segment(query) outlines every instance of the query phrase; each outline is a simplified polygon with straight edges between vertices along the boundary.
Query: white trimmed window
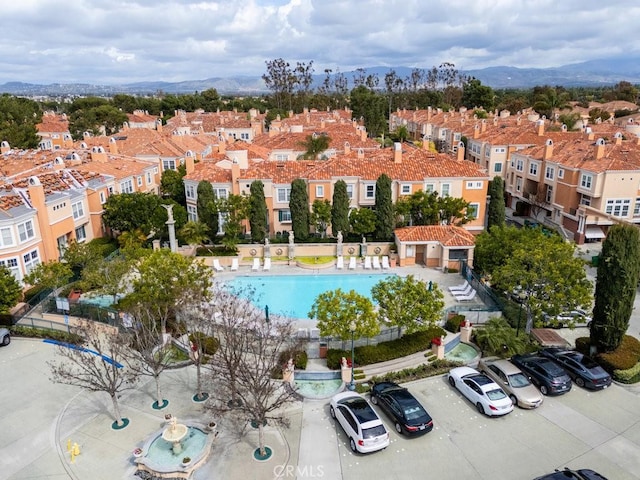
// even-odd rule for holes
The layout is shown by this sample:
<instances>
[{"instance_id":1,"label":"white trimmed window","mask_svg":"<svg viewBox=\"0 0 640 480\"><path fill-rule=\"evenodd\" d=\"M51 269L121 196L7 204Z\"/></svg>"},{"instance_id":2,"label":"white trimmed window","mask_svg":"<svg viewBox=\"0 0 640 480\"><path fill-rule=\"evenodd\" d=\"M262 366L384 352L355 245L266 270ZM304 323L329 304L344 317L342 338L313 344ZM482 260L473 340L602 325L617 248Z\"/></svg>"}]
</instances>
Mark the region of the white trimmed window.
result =
<instances>
[{"instance_id":1,"label":"white trimmed window","mask_svg":"<svg viewBox=\"0 0 640 480\"><path fill-rule=\"evenodd\" d=\"M371 198L375 198L375 185L366 185L365 196L365 198L369 199Z\"/></svg>"},{"instance_id":2,"label":"white trimmed window","mask_svg":"<svg viewBox=\"0 0 640 480\"><path fill-rule=\"evenodd\" d=\"M538 170L539 164L536 162L531 162L529 166L529 174L535 176L539 175L538 174Z\"/></svg>"},{"instance_id":3,"label":"white trimmed window","mask_svg":"<svg viewBox=\"0 0 640 480\"><path fill-rule=\"evenodd\" d=\"M588 174L582 174L581 177L580 186L583 188L587 189L591 189L593 180L593 176Z\"/></svg>"},{"instance_id":4,"label":"white trimmed window","mask_svg":"<svg viewBox=\"0 0 640 480\"><path fill-rule=\"evenodd\" d=\"M278 188L277 191L277 199L278 203L285 203L289 202L291 189L289 188Z\"/></svg>"},{"instance_id":5,"label":"white trimmed window","mask_svg":"<svg viewBox=\"0 0 640 480\"><path fill-rule=\"evenodd\" d=\"M445 183L441 185L441 197L447 197L450 195L450 191L451 185L447 183Z\"/></svg>"},{"instance_id":6,"label":"white trimmed window","mask_svg":"<svg viewBox=\"0 0 640 480\"><path fill-rule=\"evenodd\" d=\"M105 192L101 191L102 192L99 192L100 203L102 204L106 203L106 197Z\"/></svg>"},{"instance_id":7,"label":"white trimmed window","mask_svg":"<svg viewBox=\"0 0 640 480\"><path fill-rule=\"evenodd\" d=\"M352 184L346 184L346 188L348 197L350 200L353 199L354 185Z\"/></svg>"},{"instance_id":8,"label":"white trimmed window","mask_svg":"<svg viewBox=\"0 0 640 480\"><path fill-rule=\"evenodd\" d=\"M404 195L410 195L411 193L411 185L409 184L402 184L401 187L401 194Z\"/></svg>"},{"instance_id":9,"label":"white trimmed window","mask_svg":"<svg viewBox=\"0 0 640 480\"><path fill-rule=\"evenodd\" d=\"M324 197L324 186L322 185L317 185L316 188L316 197L320 198Z\"/></svg>"},{"instance_id":10,"label":"white trimmed window","mask_svg":"<svg viewBox=\"0 0 640 480\"><path fill-rule=\"evenodd\" d=\"M19 281L21 280L21 273L17 257L16 258L2 259L0 261L0 266L3 266L9 270L15 278Z\"/></svg>"},{"instance_id":11,"label":"white trimmed window","mask_svg":"<svg viewBox=\"0 0 640 480\"><path fill-rule=\"evenodd\" d=\"M29 220L25 222L18 225L19 238L21 243L29 240L34 238L35 234L32 221Z\"/></svg>"},{"instance_id":12,"label":"white trimmed window","mask_svg":"<svg viewBox=\"0 0 640 480\"><path fill-rule=\"evenodd\" d=\"M0 229L0 247L5 247L14 245L14 241L11 227L3 227L1 228Z\"/></svg>"},{"instance_id":13,"label":"white trimmed window","mask_svg":"<svg viewBox=\"0 0 640 480\"><path fill-rule=\"evenodd\" d=\"M278 161L288 161L289 157L289 155L288 154L284 154L280 153L275 155L275 160Z\"/></svg>"},{"instance_id":14,"label":"white trimmed window","mask_svg":"<svg viewBox=\"0 0 640 480\"><path fill-rule=\"evenodd\" d=\"M517 177L516 180L516 191L521 192L522 190L522 179L519 177Z\"/></svg>"},{"instance_id":15,"label":"white trimmed window","mask_svg":"<svg viewBox=\"0 0 640 480\"><path fill-rule=\"evenodd\" d=\"M519 158L517 158L515 164L516 164L515 169L516 167L516 171L518 171L522 172L524 169L524 163L523 159Z\"/></svg>"},{"instance_id":16,"label":"white trimmed window","mask_svg":"<svg viewBox=\"0 0 640 480\"><path fill-rule=\"evenodd\" d=\"M467 181L466 184L466 188L469 189L482 189L483 183L482 181Z\"/></svg>"},{"instance_id":17,"label":"white trimmed window","mask_svg":"<svg viewBox=\"0 0 640 480\"><path fill-rule=\"evenodd\" d=\"M133 188L133 183L131 179L125 181L120 183L120 192L123 193L133 193L134 189Z\"/></svg>"},{"instance_id":18,"label":"white trimmed window","mask_svg":"<svg viewBox=\"0 0 640 480\"><path fill-rule=\"evenodd\" d=\"M546 196L545 199L547 203L551 203L553 200L553 187L551 186L547 186Z\"/></svg>"},{"instance_id":19,"label":"white trimmed window","mask_svg":"<svg viewBox=\"0 0 640 480\"><path fill-rule=\"evenodd\" d=\"M78 242L82 242L87 239L86 238L86 234L85 225L83 225L75 229L75 234L77 243Z\"/></svg>"},{"instance_id":20,"label":"white trimmed window","mask_svg":"<svg viewBox=\"0 0 640 480\"><path fill-rule=\"evenodd\" d=\"M137 176L137 184L140 188L143 184L143 177L141 176Z\"/></svg>"},{"instance_id":21,"label":"white trimmed window","mask_svg":"<svg viewBox=\"0 0 640 480\"><path fill-rule=\"evenodd\" d=\"M280 223L290 223L291 221L291 214L290 210L279 210L278 213L278 219Z\"/></svg>"},{"instance_id":22,"label":"white trimmed window","mask_svg":"<svg viewBox=\"0 0 640 480\"><path fill-rule=\"evenodd\" d=\"M611 199L606 201L606 205L605 212L608 214L619 217L627 217L629 212L630 204L630 199Z\"/></svg>"},{"instance_id":23,"label":"white trimmed window","mask_svg":"<svg viewBox=\"0 0 640 480\"><path fill-rule=\"evenodd\" d=\"M558 175L557 173L558 179L563 179L564 177L564 169L560 168L558 170Z\"/></svg>"},{"instance_id":24,"label":"white trimmed window","mask_svg":"<svg viewBox=\"0 0 640 480\"><path fill-rule=\"evenodd\" d=\"M191 205L187 205L188 221L196 222L197 220L197 209L195 206Z\"/></svg>"},{"instance_id":25,"label":"white trimmed window","mask_svg":"<svg viewBox=\"0 0 640 480\"><path fill-rule=\"evenodd\" d=\"M195 199L196 197L196 187L193 185L189 184L185 186L185 192L186 198Z\"/></svg>"},{"instance_id":26,"label":"white trimmed window","mask_svg":"<svg viewBox=\"0 0 640 480\"><path fill-rule=\"evenodd\" d=\"M475 219L478 218L479 208L479 203L471 203L467 208L467 217Z\"/></svg>"},{"instance_id":27,"label":"white trimmed window","mask_svg":"<svg viewBox=\"0 0 640 480\"><path fill-rule=\"evenodd\" d=\"M228 198L228 190L225 188L215 188L213 189L215 197L220 199L224 199Z\"/></svg>"},{"instance_id":28,"label":"white trimmed window","mask_svg":"<svg viewBox=\"0 0 640 480\"><path fill-rule=\"evenodd\" d=\"M113 186L108 186L110 187L107 187L109 195L113 195L114 194L114 190Z\"/></svg>"},{"instance_id":29,"label":"white trimmed window","mask_svg":"<svg viewBox=\"0 0 640 480\"><path fill-rule=\"evenodd\" d=\"M84 216L83 202L78 202L73 204L72 205L72 212L74 220L76 220Z\"/></svg>"},{"instance_id":30,"label":"white trimmed window","mask_svg":"<svg viewBox=\"0 0 640 480\"><path fill-rule=\"evenodd\" d=\"M591 196L586 195L582 194L581 196L580 203L581 205L590 206L591 204Z\"/></svg>"},{"instance_id":31,"label":"white trimmed window","mask_svg":"<svg viewBox=\"0 0 640 480\"><path fill-rule=\"evenodd\" d=\"M146 172L146 181L147 185L153 184L152 183L152 176L151 172Z\"/></svg>"},{"instance_id":32,"label":"white trimmed window","mask_svg":"<svg viewBox=\"0 0 640 480\"><path fill-rule=\"evenodd\" d=\"M424 191L427 193L430 193L435 191L435 185L433 184L426 184L425 187Z\"/></svg>"},{"instance_id":33,"label":"white trimmed window","mask_svg":"<svg viewBox=\"0 0 640 480\"><path fill-rule=\"evenodd\" d=\"M636 198L633 214L635 216L640 216L640 198Z\"/></svg>"},{"instance_id":34,"label":"white trimmed window","mask_svg":"<svg viewBox=\"0 0 640 480\"><path fill-rule=\"evenodd\" d=\"M545 174L545 178L549 180L554 180L555 172L555 171L554 167L548 166L546 168Z\"/></svg>"},{"instance_id":35,"label":"white trimmed window","mask_svg":"<svg viewBox=\"0 0 640 480\"><path fill-rule=\"evenodd\" d=\"M39 255L37 250L33 250L33 251L23 255L23 259L24 263L25 271L27 274L31 272L32 269L40 263Z\"/></svg>"},{"instance_id":36,"label":"white trimmed window","mask_svg":"<svg viewBox=\"0 0 640 480\"><path fill-rule=\"evenodd\" d=\"M502 162L496 162L494 166L494 173L498 173L502 172Z\"/></svg>"},{"instance_id":37,"label":"white trimmed window","mask_svg":"<svg viewBox=\"0 0 640 480\"><path fill-rule=\"evenodd\" d=\"M164 159L162 160L163 164L163 170L176 170L176 164L175 159Z\"/></svg>"}]
</instances>

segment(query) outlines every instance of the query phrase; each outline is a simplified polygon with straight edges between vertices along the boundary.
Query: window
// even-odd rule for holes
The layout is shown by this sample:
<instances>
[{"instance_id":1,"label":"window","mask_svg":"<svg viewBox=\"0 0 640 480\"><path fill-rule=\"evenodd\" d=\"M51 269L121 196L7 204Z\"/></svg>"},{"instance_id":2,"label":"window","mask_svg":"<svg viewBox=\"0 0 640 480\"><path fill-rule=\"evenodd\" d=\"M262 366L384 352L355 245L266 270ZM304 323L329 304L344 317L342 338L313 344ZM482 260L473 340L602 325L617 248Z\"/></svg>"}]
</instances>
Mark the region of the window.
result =
<instances>
[{"instance_id":1,"label":"window","mask_svg":"<svg viewBox=\"0 0 640 480\"><path fill-rule=\"evenodd\" d=\"M559 179L563 179L564 177L564 169L560 168L558 170L558 175L557 175Z\"/></svg>"},{"instance_id":2,"label":"window","mask_svg":"<svg viewBox=\"0 0 640 480\"><path fill-rule=\"evenodd\" d=\"M495 151L497 153L505 153L506 151L507 150L503 147L499 147L501 148L495 148L494 152Z\"/></svg>"},{"instance_id":3,"label":"window","mask_svg":"<svg viewBox=\"0 0 640 480\"><path fill-rule=\"evenodd\" d=\"M551 186L547 186L547 189L545 199L547 203L551 203L553 199L553 187Z\"/></svg>"},{"instance_id":4,"label":"window","mask_svg":"<svg viewBox=\"0 0 640 480\"><path fill-rule=\"evenodd\" d=\"M411 185L409 184L405 184L401 185L401 194L404 195L410 195L411 193Z\"/></svg>"},{"instance_id":5,"label":"window","mask_svg":"<svg viewBox=\"0 0 640 480\"><path fill-rule=\"evenodd\" d=\"M365 198L374 198L375 196L375 185L366 185L365 196Z\"/></svg>"},{"instance_id":6,"label":"window","mask_svg":"<svg viewBox=\"0 0 640 480\"><path fill-rule=\"evenodd\" d=\"M516 180L516 191L521 192L522 188L522 179L519 177L517 177Z\"/></svg>"},{"instance_id":7,"label":"window","mask_svg":"<svg viewBox=\"0 0 640 480\"><path fill-rule=\"evenodd\" d=\"M352 184L348 184L346 185L347 189L347 194L349 199L352 200L353 198L354 185Z\"/></svg>"},{"instance_id":8,"label":"window","mask_svg":"<svg viewBox=\"0 0 640 480\"><path fill-rule=\"evenodd\" d=\"M226 199L228 196L228 192L226 188L215 188L213 189L215 197L221 199Z\"/></svg>"},{"instance_id":9,"label":"window","mask_svg":"<svg viewBox=\"0 0 640 480\"><path fill-rule=\"evenodd\" d=\"M196 222L197 220L197 209L195 206L191 205L187 205L188 221Z\"/></svg>"},{"instance_id":10,"label":"window","mask_svg":"<svg viewBox=\"0 0 640 480\"><path fill-rule=\"evenodd\" d=\"M1 228L0 229L0 247L5 247L14 245L12 231L11 227L3 227Z\"/></svg>"},{"instance_id":11,"label":"window","mask_svg":"<svg viewBox=\"0 0 640 480\"><path fill-rule=\"evenodd\" d=\"M72 211L74 220L76 220L84 216L84 211L82 202L79 202L72 204Z\"/></svg>"},{"instance_id":12,"label":"window","mask_svg":"<svg viewBox=\"0 0 640 480\"><path fill-rule=\"evenodd\" d=\"M290 210L279 210L278 213L278 218L279 222L284 223L290 223L291 221L291 215Z\"/></svg>"},{"instance_id":13,"label":"window","mask_svg":"<svg viewBox=\"0 0 640 480\"><path fill-rule=\"evenodd\" d=\"M30 220L18 225L18 229L20 242L24 242L31 239L35 237L35 234L33 226L33 222Z\"/></svg>"},{"instance_id":14,"label":"window","mask_svg":"<svg viewBox=\"0 0 640 480\"><path fill-rule=\"evenodd\" d=\"M32 269L40 263L38 252L37 249L33 251L23 255L24 264L26 273L30 273Z\"/></svg>"},{"instance_id":15,"label":"window","mask_svg":"<svg viewBox=\"0 0 640 480\"><path fill-rule=\"evenodd\" d=\"M163 170L176 170L176 164L175 159L164 159L162 160L163 164Z\"/></svg>"},{"instance_id":16,"label":"window","mask_svg":"<svg viewBox=\"0 0 640 480\"><path fill-rule=\"evenodd\" d=\"M582 174L581 177L580 186L583 188L587 189L591 189L592 185L593 177L592 175L584 174Z\"/></svg>"},{"instance_id":17,"label":"window","mask_svg":"<svg viewBox=\"0 0 640 480\"><path fill-rule=\"evenodd\" d=\"M249 140L249 134L247 133L241 133L240 136L241 139L244 140Z\"/></svg>"},{"instance_id":18,"label":"window","mask_svg":"<svg viewBox=\"0 0 640 480\"><path fill-rule=\"evenodd\" d=\"M125 181L120 183L120 192L123 193L133 193L133 183L131 179Z\"/></svg>"},{"instance_id":19,"label":"window","mask_svg":"<svg viewBox=\"0 0 640 480\"><path fill-rule=\"evenodd\" d=\"M524 169L524 163L523 159L517 158L515 164L516 162L516 167L515 165L516 171L522 172Z\"/></svg>"},{"instance_id":20,"label":"window","mask_svg":"<svg viewBox=\"0 0 640 480\"><path fill-rule=\"evenodd\" d=\"M424 191L427 193L430 193L435 191L435 185L433 184L426 184L425 187Z\"/></svg>"},{"instance_id":21,"label":"window","mask_svg":"<svg viewBox=\"0 0 640 480\"><path fill-rule=\"evenodd\" d=\"M86 236L85 225L83 225L75 229L75 233L76 239L77 242L81 242L85 240Z\"/></svg>"},{"instance_id":22,"label":"window","mask_svg":"<svg viewBox=\"0 0 640 480\"><path fill-rule=\"evenodd\" d=\"M590 206L591 204L591 197L583 194L584 195L581 195L580 203L581 205Z\"/></svg>"},{"instance_id":23,"label":"window","mask_svg":"<svg viewBox=\"0 0 640 480\"><path fill-rule=\"evenodd\" d=\"M146 172L146 181L147 185L153 184L152 183L152 176L151 172Z\"/></svg>"},{"instance_id":24,"label":"window","mask_svg":"<svg viewBox=\"0 0 640 480\"><path fill-rule=\"evenodd\" d=\"M0 266L3 266L7 268L17 280L21 280L21 272L19 267L17 258L11 258L7 259L0 260Z\"/></svg>"},{"instance_id":25,"label":"window","mask_svg":"<svg viewBox=\"0 0 640 480\"><path fill-rule=\"evenodd\" d=\"M605 211L608 214L620 217L624 217L628 216L628 214L630 203L630 199L612 199L608 200L607 199Z\"/></svg>"},{"instance_id":26,"label":"window","mask_svg":"<svg viewBox=\"0 0 640 480\"><path fill-rule=\"evenodd\" d=\"M448 197L450 194L450 189L451 185L446 183L441 185L441 197Z\"/></svg>"},{"instance_id":27,"label":"window","mask_svg":"<svg viewBox=\"0 0 640 480\"><path fill-rule=\"evenodd\" d=\"M288 159L288 154L281 154L281 153L275 155L275 160L278 161L287 161Z\"/></svg>"},{"instance_id":28,"label":"window","mask_svg":"<svg viewBox=\"0 0 640 480\"><path fill-rule=\"evenodd\" d=\"M224 234L224 228L226 224L228 213L226 212L219 212L218 217L218 225L219 223L217 235L220 235Z\"/></svg>"},{"instance_id":29,"label":"window","mask_svg":"<svg viewBox=\"0 0 640 480\"><path fill-rule=\"evenodd\" d=\"M633 214L635 216L640 216L640 198L636 198Z\"/></svg>"},{"instance_id":30,"label":"window","mask_svg":"<svg viewBox=\"0 0 640 480\"><path fill-rule=\"evenodd\" d=\"M316 197L322 198L323 196L324 198L324 186L320 185L316 186Z\"/></svg>"},{"instance_id":31,"label":"window","mask_svg":"<svg viewBox=\"0 0 640 480\"><path fill-rule=\"evenodd\" d=\"M537 176L538 174L538 168L539 164L536 162L531 162L529 166L529 173L530 175Z\"/></svg>"},{"instance_id":32,"label":"window","mask_svg":"<svg viewBox=\"0 0 640 480\"><path fill-rule=\"evenodd\" d=\"M194 185L187 185L185 186L186 198L195 199L196 197L196 190Z\"/></svg>"},{"instance_id":33,"label":"window","mask_svg":"<svg viewBox=\"0 0 640 480\"><path fill-rule=\"evenodd\" d=\"M100 193L99 191L100 203L102 204L106 203L106 197L105 192L101 191Z\"/></svg>"},{"instance_id":34,"label":"window","mask_svg":"<svg viewBox=\"0 0 640 480\"><path fill-rule=\"evenodd\" d=\"M289 202L291 189L289 188L278 188L277 191L277 201L280 203L284 203Z\"/></svg>"},{"instance_id":35,"label":"window","mask_svg":"<svg viewBox=\"0 0 640 480\"><path fill-rule=\"evenodd\" d=\"M137 184L140 188L143 184L143 177L141 176L137 176Z\"/></svg>"},{"instance_id":36,"label":"window","mask_svg":"<svg viewBox=\"0 0 640 480\"><path fill-rule=\"evenodd\" d=\"M109 186L108 189L109 196L110 194L111 196L114 192L114 190L113 186Z\"/></svg>"},{"instance_id":37,"label":"window","mask_svg":"<svg viewBox=\"0 0 640 480\"><path fill-rule=\"evenodd\" d=\"M469 189L481 189L483 185L483 182L481 181L467 181L466 184L466 188Z\"/></svg>"},{"instance_id":38,"label":"window","mask_svg":"<svg viewBox=\"0 0 640 480\"><path fill-rule=\"evenodd\" d=\"M467 208L467 217L474 219L478 218L479 207L479 203L471 203Z\"/></svg>"},{"instance_id":39,"label":"window","mask_svg":"<svg viewBox=\"0 0 640 480\"><path fill-rule=\"evenodd\" d=\"M545 174L545 178L549 180L554 180L554 175L555 171L554 167L548 166L546 168Z\"/></svg>"},{"instance_id":40,"label":"window","mask_svg":"<svg viewBox=\"0 0 640 480\"><path fill-rule=\"evenodd\" d=\"M502 170L502 163L500 162L496 162L494 166L494 173L500 173Z\"/></svg>"}]
</instances>

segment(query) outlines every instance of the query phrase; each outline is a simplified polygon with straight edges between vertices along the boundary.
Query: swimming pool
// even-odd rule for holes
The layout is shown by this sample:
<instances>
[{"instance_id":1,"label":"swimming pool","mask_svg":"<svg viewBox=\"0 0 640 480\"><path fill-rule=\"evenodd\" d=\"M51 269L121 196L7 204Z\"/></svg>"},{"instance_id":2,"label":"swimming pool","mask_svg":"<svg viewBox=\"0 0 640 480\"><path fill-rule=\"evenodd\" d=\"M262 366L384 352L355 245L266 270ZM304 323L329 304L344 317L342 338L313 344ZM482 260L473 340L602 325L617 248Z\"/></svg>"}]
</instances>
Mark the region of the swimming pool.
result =
<instances>
[{"instance_id":1,"label":"swimming pool","mask_svg":"<svg viewBox=\"0 0 640 480\"><path fill-rule=\"evenodd\" d=\"M374 274L370 275L362 274L341 274L339 275L293 275L271 276L254 276L238 277L226 283L233 289L242 290L253 289L255 296L254 300L261 309L267 304L270 312L299 319L307 319L310 310L317 296L323 292L340 288L344 291L354 290L358 293L371 299L371 288L380 281L397 275L391 274Z\"/></svg>"}]
</instances>

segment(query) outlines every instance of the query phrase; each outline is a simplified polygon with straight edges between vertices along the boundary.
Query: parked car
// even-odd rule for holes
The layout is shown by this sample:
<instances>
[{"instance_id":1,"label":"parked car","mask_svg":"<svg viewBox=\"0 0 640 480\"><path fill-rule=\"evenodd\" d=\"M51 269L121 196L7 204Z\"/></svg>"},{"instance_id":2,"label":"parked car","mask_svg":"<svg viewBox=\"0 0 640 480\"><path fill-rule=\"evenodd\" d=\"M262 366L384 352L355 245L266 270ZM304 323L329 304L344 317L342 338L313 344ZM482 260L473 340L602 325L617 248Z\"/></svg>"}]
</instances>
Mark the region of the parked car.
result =
<instances>
[{"instance_id":1,"label":"parked car","mask_svg":"<svg viewBox=\"0 0 640 480\"><path fill-rule=\"evenodd\" d=\"M463 366L454 368L449 372L448 380L450 384L459 391L476 406L478 412L490 416L494 416L505 415L513 411L514 406L511 400L500 386L487 376L470 367Z\"/></svg>"},{"instance_id":2,"label":"parked car","mask_svg":"<svg viewBox=\"0 0 640 480\"><path fill-rule=\"evenodd\" d=\"M339 393L333 396L330 402L330 416L337 420L349 439L350 448L353 452L368 453L386 448L390 443L388 431L374 410L364 397L355 392L349 391Z\"/></svg>"},{"instance_id":3,"label":"parked car","mask_svg":"<svg viewBox=\"0 0 640 480\"><path fill-rule=\"evenodd\" d=\"M552 359L565 369L572 379L578 386L595 390L604 389L611 385L612 381L611 375L607 372L591 358L579 352L555 347L549 347L541 350L540 354Z\"/></svg>"},{"instance_id":4,"label":"parked car","mask_svg":"<svg viewBox=\"0 0 640 480\"><path fill-rule=\"evenodd\" d=\"M0 328L0 343L2 346L6 346L10 344L11 340L10 331L6 328Z\"/></svg>"},{"instance_id":5,"label":"parked car","mask_svg":"<svg viewBox=\"0 0 640 480\"><path fill-rule=\"evenodd\" d=\"M507 393L514 404L522 408L530 409L539 407L543 402L543 397L537 388L533 385L525 374L508 360L488 357L490 358L484 358L479 361L478 369L491 378Z\"/></svg>"},{"instance_id":6,"label":"parked car","mask_svg":"<svg viewBox=\"0 0 640 480\"><path fill-rule=\"evenodd\" d=\"M391 418L398 433L409 435L417 435L430 432L433 428L433 422L432 418L426 410L410 392L407 388L402 387L392 382L381 382L374 385L371 391L371 403L378 406Z\"/></svg>"},{"instance_id":7,"label":"parked car","mask_svg":"<svg viewBox=\"0 0 640 480\"><path fill-rule=\"evenodd\" d=\"M590 469L586 469L572 470L567 468L564 470L558 470L552 473L537 477L533 480L565 480L569 479L580 480L606 480L608 479L597 472Z\"/></svg>"},{"instance_id":8,"label":"parked car","mask_svg":"<svg viewBox=\"0 0 640 480\"><path fill-rule=\"evenodd\" d=\"M528 354L524 355L515 355L511 358L511 362L517 367L529 376L533 384L537 386L543 395L548 395L552 394L556 395L563 394L571 390L572 384L571 379L567 372L556 363L550 359L537 354Z\"/></svg>"},{"instance_id":9,"label":"parked car","mask_svg":"<svg viewBox=\"0 0 640 480\"><path fill-rule=\"evenodd\" d=\"M587 312L581 309L576 309L569 311L563 312L556 316L544 315L544 322L555 328L561 328L569 326L578 327L590 327L592 318Z\"/></svg>"}]
</instances>

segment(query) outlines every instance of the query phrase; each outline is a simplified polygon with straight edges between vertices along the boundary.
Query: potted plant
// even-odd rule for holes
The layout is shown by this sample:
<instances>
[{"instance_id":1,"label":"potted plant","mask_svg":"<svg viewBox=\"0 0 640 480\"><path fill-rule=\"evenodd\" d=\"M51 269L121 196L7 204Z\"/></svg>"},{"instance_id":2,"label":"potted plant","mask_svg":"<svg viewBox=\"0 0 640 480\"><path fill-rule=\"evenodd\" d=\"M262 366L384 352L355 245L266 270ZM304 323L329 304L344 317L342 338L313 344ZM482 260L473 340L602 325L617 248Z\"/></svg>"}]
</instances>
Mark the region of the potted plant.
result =
<instances>
[{"instance_id":1,"label":"potted plant","mask_svg":"<svg viewBox=\"0 0 640 480\"><path fill-rule=\"evenodd\" d=\"M143 452L144 451L140 448L138 447L133 450L133 454L135 458L139 458L142 456Z\"/></svg>"},{"instance_id":2,"label":"potted plant","mask_svg":"<svg viewBox=\"0 0 640 480\"><path fill-rule=\"evenodd\" d=\"M215 421L210 421L207 425L207 429L211 432L213 432L216 430L217 424Z\"/></svg>"},{"instance_id":3,"label":"potted plant","mask_svg":"<svg viewBox=\"0 0 640 480\"><path fill-rule=\"evenodd\" d=\"M191 458L187 456L185 456L182 460L182 466L185 467L189 465L191 461Z\"/></svg>"}]
</instances>

